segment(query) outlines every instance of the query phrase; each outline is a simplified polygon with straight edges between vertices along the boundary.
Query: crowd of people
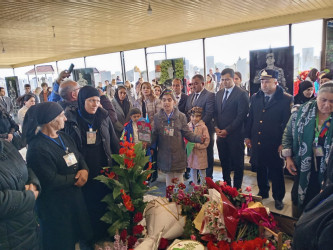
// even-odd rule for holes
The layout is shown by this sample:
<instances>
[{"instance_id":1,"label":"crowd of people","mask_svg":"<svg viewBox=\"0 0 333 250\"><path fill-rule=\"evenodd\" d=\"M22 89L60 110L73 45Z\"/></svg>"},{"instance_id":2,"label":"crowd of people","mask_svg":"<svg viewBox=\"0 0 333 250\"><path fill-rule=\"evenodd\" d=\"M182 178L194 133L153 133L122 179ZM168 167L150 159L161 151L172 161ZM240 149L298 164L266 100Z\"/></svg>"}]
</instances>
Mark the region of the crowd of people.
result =
<instances>
[{"instance_id":1,"label":"crowd of people","mask_svg":"<svg viewBox=\"0 0 333 250\"><path fill-rule=\"evenodd\" d=\"M150 178L150 183L158 178L158 170L166 174L166 187L176 178L181 182L190 175L191 181L196 184L204 183L206 177L213 177L215 135L224 181L229 185L241 190L244 171L244 146L251 150L251 167L257 172L258 194L264 199L269 197L270 179L276 209L282 210L284 206L283 200L285 195L284 164L294 179L292 192L293 216L299 217L318 194L332 185L333 175L332 128L331 124L333 109L333 88L332 75L326 74L321 79L307 79L300 84L298 95L294 99L278 83L278 71L271 69L262 70L259 77L261 89L251 96L241 83L242 75L230 68L225 68L221 73L210 70L205 80L202 75L196 73L186 87L182 79L173 79L171 87L164 88L155 81L154 85L140 78L134 86L129 82L120 83L120 79L105 82L105 86L82 86L67 77L71 75L66 71L61 72L49 92L47 84L43 84L40 94L31 93L31 86L25 85L25 94L19 98L21 105L17 118L27 145L26 164L11 142L19 126L11 117L12 110L2 87L0 90L0 229L7 228L7 231L0 232L0 249L74 249L78 241L81 249L92 249L95 243L107 238L108 224L100 220L106 211L106 204L100 200L110 191L104 184L94 179L105 166L113 167L112 154L119 154L119 141L124 140L142 144L153 163L154 174ZM141 122L148 124L149 132L145 138L137 126ZM321 84L318 92L314 92L315 80ZM36 207L39 222L32 216ZM190 89L189 94L185 94L184 87ZM233 181L230 175L233 170Z\"/></svg>"}]
</instances>

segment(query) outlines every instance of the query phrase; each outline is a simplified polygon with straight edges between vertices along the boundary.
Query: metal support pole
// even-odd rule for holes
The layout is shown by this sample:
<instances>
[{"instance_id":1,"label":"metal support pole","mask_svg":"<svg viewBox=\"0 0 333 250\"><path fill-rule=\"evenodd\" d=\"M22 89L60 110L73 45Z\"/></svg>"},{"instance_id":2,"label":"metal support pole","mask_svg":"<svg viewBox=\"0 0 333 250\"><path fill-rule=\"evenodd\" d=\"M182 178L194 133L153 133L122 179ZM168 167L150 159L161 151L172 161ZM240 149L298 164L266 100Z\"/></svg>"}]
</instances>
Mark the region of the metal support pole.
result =
<instances>
[{"instance_id":1,"label":"metal support pole","mask_svg":"<svg viewBox=\"0 0 333 250\"><path fill-rule=\"evenodd\" d=\"M38 86L38 81L37 77L36 66L34 64L34 69L36 80L37 88Z\"/></svg>"},{"instance_id":2,"label":"metal support pole","mask_svg":"<svg viewBox=\"0 0 333 250\"><path fill-rule=\"evenodd\" d=\"M84 65L86 69L87 68L86 65L86 56L83 57L84 61Z\"/></svg>"},{"instance_id":3,"label":"metal support pole","mask_svg":"<svg viewBox=\"0 0 333 250\"><path fill-rule=\"evenodd\" d=\"M165 49L165 59L167 59L167 52L166 45L164 45Z\"/></svg>"},{"instance_id":4,"label":"metal support pole","mask_svg":"<svg viewBox=\"0 0 333 250\"><path fill-rule=\"evenodd\" d=\"M292 24L289 24L289 46L292 46Z\"/></svg>"},{"instance_id":5,"label":"metal support pole","mask_svg":"<svg viewBox=\"0 0 333 250\"><path fill-rule=\"evenodd\" d=\"M122 72L123 82L127 81L126 80L126 70L125 65L124 52L122 51L120 51L120 56L121 64Z\"/></svg>"},{"instance_id":6,"label":"metal support pole","mask_svg":"<svg viewBox=\"0 0 333 250\"><path fill-rule=\"evenodd\" d=\"M147 49L145 46L144 50L145 56L146 70L147 80L149 83L149 71L148 66L147 53Z\"/></svg>"},{"instance_id":7,"label":"metal support pole","mask_svg":"<svg viewBox=\"0 0 333 250\"><path fill-rule=\"evenodd\" d=\"M203 45L203 54L204 68L204 75L203 76L206 82L206 59L205 44L205 38L202 39Z\"/></svg>"}]
</instances>

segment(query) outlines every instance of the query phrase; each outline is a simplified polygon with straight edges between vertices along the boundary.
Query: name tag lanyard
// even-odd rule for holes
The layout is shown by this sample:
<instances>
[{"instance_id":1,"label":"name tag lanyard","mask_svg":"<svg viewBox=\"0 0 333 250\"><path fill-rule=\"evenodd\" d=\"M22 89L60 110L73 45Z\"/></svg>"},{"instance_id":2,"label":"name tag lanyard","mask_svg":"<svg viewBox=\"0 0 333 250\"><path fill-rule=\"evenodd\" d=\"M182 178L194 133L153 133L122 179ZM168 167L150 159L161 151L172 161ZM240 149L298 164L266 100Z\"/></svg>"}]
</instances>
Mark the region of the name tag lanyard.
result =
<instances>
[{"instance_id":1,"label":"name tag lanyard","mask_svg":"<svg viewBox=\"0 0 333 250\"><path fill-rule=\"evenodd\" d=\"M173 111L172 111L169 116L164 112L167 118L168 126L170 126L170 118L173 114Z\"/></svg>"},{"instance_id":2,"label":"name tag lanyard","mask_svg":"<svg viewBox=\"0 0 333 250\"><path fill-rule=\"evenodd\" d=\"M59 134L59 139L61 143L61 145L54 139L48 136L43 133L41 133L45 138L49 139L55 143L60 147L64 149L63 150L67 153L66 154L70 153L68 151L68 147L66 147L60 135Z\"/></svg>"},{"instance_id":3,"label":"name tag lanyard","mask_svg":"<svg viewBox=\"0 0 333 250\"><path fill-rule=\"evenodd\" d=\"M87 122L89 130L89 132L93 132L93 126L95 118L95 116L92 123L93 124L90 124ZM81 118L85 120L86 121L86 119L84 119L82 115L80 110L78 110L78 112Z\"/></svg>"},{"instance_id":4,"label":"name tag lanyard","mask_svg":"<svg viewBox=\"0 0 333 250\"><path fill-rule=\"evenodd\" d=\"M318 139L319 137L322 138L325 136L330 126L332 118L332 116L328 117L323 124L321 130L319 130L319 117L317 113L316 120L315 137L314 141L314 145L317 147L318 147L318 143L319 139Z\"/></svg>"}]
</instances>

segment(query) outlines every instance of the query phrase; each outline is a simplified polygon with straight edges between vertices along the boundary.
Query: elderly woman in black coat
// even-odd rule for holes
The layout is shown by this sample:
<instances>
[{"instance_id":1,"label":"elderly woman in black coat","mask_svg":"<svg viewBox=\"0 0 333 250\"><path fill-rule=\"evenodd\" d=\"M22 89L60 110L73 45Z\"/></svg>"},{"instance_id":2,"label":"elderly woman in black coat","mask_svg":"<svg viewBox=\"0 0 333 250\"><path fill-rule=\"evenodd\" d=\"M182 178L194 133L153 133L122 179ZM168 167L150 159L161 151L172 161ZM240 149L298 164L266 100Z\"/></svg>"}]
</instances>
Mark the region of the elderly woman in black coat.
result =
<instances>
[{"instance_id":1,"label":"elderly woman in black coat","mask_svg":"<svg viewBox=\"0 0 333 250\"><path fill-rule=\"evenodd\" d=\"M91 246L95 242L105 239L108 235L107 230L109 225L100 220L107 210L106 203L100 201L111 191L104 184L94 179L104 167L112 165L112 154L119 154L119 141L115 133L111 120L107 111L99 106L100 102L100 95L98 90L90 86L81 87L78 97L78 108L66 109L66 116L68 120L65 125L65 132L69 134L75 141L89 168L89 178L83 190L85 199L88 209L91 224L92 224L94 236L90 244Z\"/></svg>"},{"instance_id":2,"label":"elderly woman in black coat","mask_svg":"<svg viewBox=\"0 0 333 250\"><path fill-rule=\"evenodd\" d=\"M35 201L38 196L40 188L38 179L30 169L28 170L24 161L20 154L12 144L0 138L0 249L5 250L9 249L14 250L28 249L35 250L39 249L38 234L38 226L34 214Z\"/></svg>"},{"instance_id":3,"label":"elderly woman in black coat","mask_svg":"<svg viewBox=\"0 0 333 250\"><path fill-rule=\"evenodd\" d=\"M82 156L79 152L73 139L68 135L58 130L64 129L64 124L66 120L63 109L58 103L50 102L44 102L28 110L24 126L26 126L28 147L27 156L27 166L33 169L40 181L43 191L37 201L37 208L42 230L43 244L43 248L49 250L68 249L75 249L76 242L89 239L92 235L88 214L81 188L86 182L88 178L88 168ZM35 133L37 123L40 127L40 132Z\"/></svg>"},{"instance_id":4,"label":"elderly woman in black coat","mask_svg":"<svg viewBox=\"0 0 333 250\"><path fill-rule=\"evenodd\" d=\"M3 139L4 139L10 142L12 141L14 132L19 130L19 127L15 122L7 111L0 105L0 138Z\"/></svg>"}]
</instances>

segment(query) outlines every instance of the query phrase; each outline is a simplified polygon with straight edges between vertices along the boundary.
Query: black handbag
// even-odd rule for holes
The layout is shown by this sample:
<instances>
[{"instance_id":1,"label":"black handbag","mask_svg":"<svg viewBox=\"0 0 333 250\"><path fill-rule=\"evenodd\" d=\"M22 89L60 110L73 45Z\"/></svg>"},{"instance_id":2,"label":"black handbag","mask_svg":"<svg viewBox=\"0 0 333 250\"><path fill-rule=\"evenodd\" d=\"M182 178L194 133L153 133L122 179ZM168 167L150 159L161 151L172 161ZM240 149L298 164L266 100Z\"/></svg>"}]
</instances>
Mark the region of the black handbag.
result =
<instances>
[{"instance_id":1,"label":"black handbag","mask_svg":"<svg viewBox=\"0 0 333 250\"><path fill-rule=\"evenodd\" d=\"M21 132L19 131L17 131L13 133L13 137L12 141L11 141L14 146L15 146L17 150L19 150L25 147L26 145L26 143L22 136Z\"/></svg>"}]
</instances>

